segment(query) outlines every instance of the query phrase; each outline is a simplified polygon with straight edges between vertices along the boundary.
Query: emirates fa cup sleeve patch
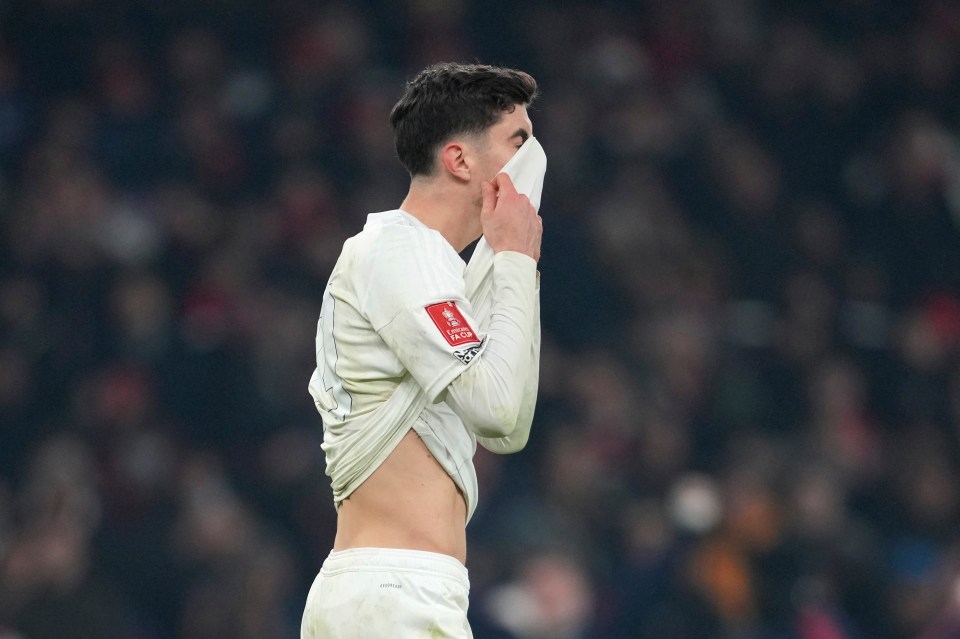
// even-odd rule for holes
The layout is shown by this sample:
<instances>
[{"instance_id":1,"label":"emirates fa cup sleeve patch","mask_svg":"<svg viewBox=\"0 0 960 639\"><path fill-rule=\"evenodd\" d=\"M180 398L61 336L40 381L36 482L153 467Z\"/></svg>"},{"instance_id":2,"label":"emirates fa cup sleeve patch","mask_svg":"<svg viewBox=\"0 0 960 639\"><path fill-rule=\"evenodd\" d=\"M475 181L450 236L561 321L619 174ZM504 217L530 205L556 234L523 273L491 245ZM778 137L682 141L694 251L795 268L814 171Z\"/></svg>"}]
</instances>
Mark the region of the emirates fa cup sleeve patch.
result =
<instances>
[{"instance_id":1,"label":"emirates fa cup sleeve patch","mask_svg":"<svg viewBox=\"0 0 960 639\"><path fill-rule=\"evenodd\" d=\"M453 301L449 301L430 305L424 308L445 339L450 346L462 346L468 344L480 344L479 339Z\"/></svg>"}]
</instances>

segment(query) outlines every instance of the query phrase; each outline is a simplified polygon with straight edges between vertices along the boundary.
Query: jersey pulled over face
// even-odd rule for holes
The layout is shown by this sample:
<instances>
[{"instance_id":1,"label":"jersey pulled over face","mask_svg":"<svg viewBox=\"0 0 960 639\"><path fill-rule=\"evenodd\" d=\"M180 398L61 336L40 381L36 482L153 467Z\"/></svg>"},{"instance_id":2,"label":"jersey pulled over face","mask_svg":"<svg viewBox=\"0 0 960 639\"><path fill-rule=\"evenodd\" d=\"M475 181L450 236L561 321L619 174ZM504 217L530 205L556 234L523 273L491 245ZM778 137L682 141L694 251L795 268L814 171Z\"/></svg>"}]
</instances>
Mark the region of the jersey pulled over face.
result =
<instances>
[{"instance_id":1,"label":"jersey pulled over face","mask_svg":"<svg viewBox=\"0 0 960 639\"><path fill-rule=\"evenodd\" d=\"M486 133L485 142L477 162L480 179L487 181L491 180L497 175L528 138L533 136L533 126L525 105L516 105L512 111L505 111L500 121L489 128Z\"/></svg>"}]
</instances>

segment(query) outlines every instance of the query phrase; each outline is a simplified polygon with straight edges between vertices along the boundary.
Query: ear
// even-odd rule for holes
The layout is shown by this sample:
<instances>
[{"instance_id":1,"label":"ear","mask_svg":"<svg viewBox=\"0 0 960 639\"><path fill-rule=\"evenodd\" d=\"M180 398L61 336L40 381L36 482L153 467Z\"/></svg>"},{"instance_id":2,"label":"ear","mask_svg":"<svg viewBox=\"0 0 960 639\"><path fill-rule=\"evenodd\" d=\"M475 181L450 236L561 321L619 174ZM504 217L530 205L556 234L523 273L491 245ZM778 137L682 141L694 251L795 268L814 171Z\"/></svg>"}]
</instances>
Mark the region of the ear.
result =
<instances>
[{"instance_id":1,"label":"ear","mask_svg":"<svg viewBox=\"0 0 960 639\"><path fill-rule=\"evenodd\" d=\"M466 181L470 181L470 167L468 159L468 149L462 142L456 141L450 141L441 148L439 155L439 160L441 168L447 173L459 180Z\"/></svg>"}]
</instances>

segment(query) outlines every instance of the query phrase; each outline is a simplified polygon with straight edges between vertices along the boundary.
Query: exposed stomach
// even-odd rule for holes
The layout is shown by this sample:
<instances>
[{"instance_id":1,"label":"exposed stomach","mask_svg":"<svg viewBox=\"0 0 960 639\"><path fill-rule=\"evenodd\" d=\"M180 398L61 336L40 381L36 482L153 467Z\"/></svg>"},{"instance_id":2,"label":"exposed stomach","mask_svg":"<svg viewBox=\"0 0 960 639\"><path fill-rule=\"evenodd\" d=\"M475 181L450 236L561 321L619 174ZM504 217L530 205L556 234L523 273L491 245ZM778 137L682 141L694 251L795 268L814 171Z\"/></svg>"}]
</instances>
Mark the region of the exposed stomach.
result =
<instances>
[{"instance_id":1,"label":"exposed stomach","mask_svg":"<svg viewBox=\"0 0 960 639\"><path fill-rule=\"evenodd\" d=\"M334 550L369 547L421 550L449 555L466 563L466 507L465 500L452 479L428 450L417 434L411 429L383 463L346 499L340 504Z\"/></svg>"}]
</instances>

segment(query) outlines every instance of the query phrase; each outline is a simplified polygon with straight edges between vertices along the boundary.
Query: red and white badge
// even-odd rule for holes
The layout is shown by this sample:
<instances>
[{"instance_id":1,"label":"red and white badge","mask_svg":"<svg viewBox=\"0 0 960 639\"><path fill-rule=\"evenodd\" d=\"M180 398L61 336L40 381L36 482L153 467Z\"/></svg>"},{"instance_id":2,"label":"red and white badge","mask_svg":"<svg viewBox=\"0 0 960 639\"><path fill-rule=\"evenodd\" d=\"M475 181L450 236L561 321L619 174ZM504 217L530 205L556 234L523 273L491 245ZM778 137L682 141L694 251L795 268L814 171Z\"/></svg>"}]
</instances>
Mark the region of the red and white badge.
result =
<instances>
[{"instance_id":1,"label":"red and white badge","mask_svg":"<svg viewBox=\"0 0 960 639\"><path fill-rule=\"evenodd\" d=\"M449 301L430 305L424 308L450 346L459 346L472 343L481 343L479 339L453 301Z\"/></svg>"}]
</instances>

